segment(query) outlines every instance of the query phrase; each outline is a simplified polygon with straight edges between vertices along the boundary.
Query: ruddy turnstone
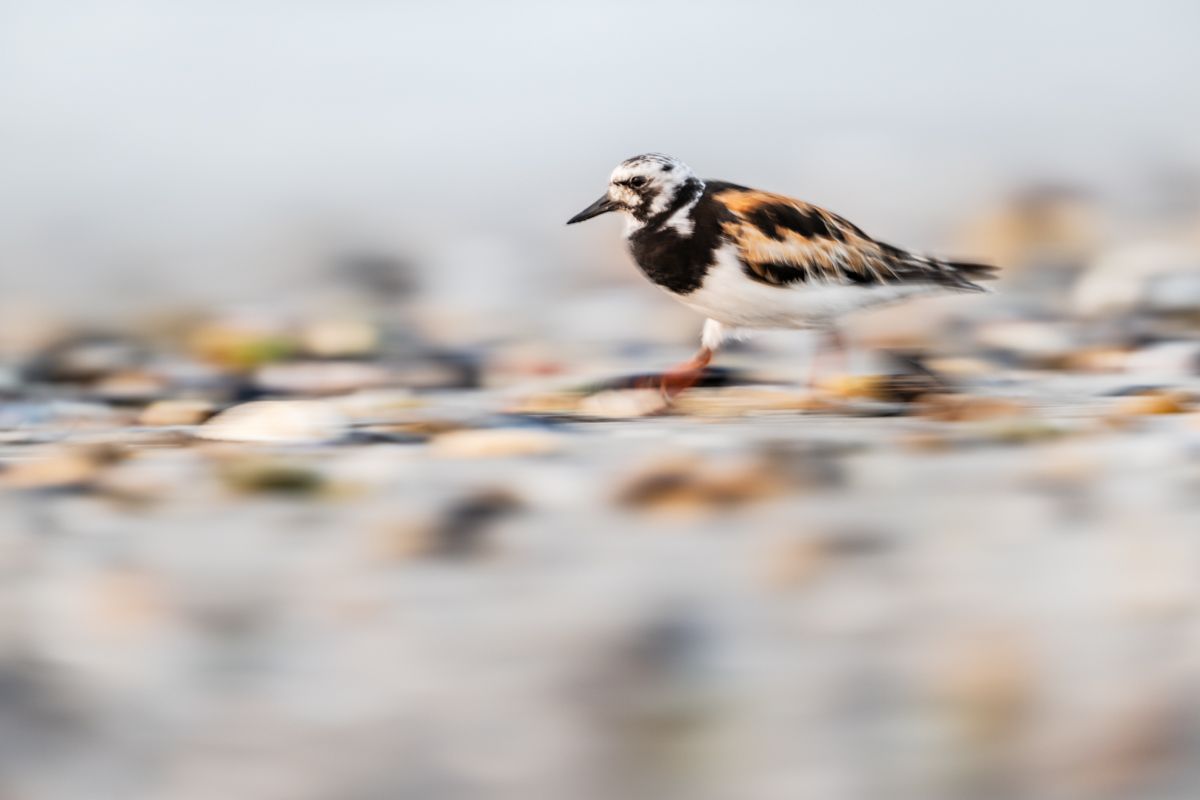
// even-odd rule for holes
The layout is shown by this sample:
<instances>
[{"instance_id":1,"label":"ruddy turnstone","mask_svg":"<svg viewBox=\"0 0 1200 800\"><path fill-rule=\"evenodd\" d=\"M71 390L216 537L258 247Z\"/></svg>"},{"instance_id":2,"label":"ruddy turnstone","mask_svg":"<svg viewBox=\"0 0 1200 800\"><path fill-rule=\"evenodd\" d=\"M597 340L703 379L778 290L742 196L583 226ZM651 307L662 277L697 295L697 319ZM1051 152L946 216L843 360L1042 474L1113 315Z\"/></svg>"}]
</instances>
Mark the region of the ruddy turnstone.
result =
<instances>
[{"instance_id":1,"label":"ruddy turnstone","mask_svg":"<svg viewBox=\"0 0 1200 800\"><path fill-rule=\"evenodd\" d=\"M846 219L803 201L726 182L700 180L685 163L668 155L650 153L628 158L613 169L606 194L567 222L572 225L615 210L626 215L625 237L638 267L651 281L705 317L700 349L692 359L663 375L662 389L669 397L694 383L723 341L744 331L759 329L812 329L842 348L835 322L847 313L916 296L944 292L985 292L976 281L994 278L995 266L949 261L917 255L873 239Z\"/></svg>"}]
</instances>

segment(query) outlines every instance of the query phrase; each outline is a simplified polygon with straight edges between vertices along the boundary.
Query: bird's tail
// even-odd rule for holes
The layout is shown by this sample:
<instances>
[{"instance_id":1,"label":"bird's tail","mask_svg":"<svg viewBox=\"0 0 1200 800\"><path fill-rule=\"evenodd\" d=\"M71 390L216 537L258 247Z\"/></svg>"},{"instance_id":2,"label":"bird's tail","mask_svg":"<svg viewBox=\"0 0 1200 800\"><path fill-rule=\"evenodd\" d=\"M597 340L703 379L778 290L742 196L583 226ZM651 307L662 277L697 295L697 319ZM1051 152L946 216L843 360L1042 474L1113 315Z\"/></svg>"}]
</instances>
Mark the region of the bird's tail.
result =
<instances>
[{"instance_id":1,"label":"bird's tail","mask_svg":"<svg viewBox=\"0 0 1200 800\"><path fill-rule=\"evenodd\" d=\"M954 290L976 292L985 292L990 290L976 282L995 279L1000 268L992 265L969 262L951 261L912 253L888 244L878 243L890 261L893 273L903 281L922 282L929 282Z\"/></svg>"},{"instance_id":2,"label":"bird's tail","mask_svg":"<svg viewBox=\"0 0 1200 800\"><path fill-rule=\"evenodd\" d=\"M951 261L908 253L904 253L901 260L902 268L910 272L910 279L929 281L952 290L975 292L985 292L990 290L976 282L994 279L1000 269L996 266L971 262Z\"/></svg>"},{"instance_id":3,"label":"bird's tail","mask_svg":"<svg viewBox=\"0 0 1200 800\"><path fill-rule=\"evenodd\" d=\"M970 262L946 261L938 259L933 261L948 275L953 286L969 291L977 291L982 292L991 291L988 287L979 285L978 281L986 281L993 280L998 276L999 266Z\"/></svg>"}]
</instances>

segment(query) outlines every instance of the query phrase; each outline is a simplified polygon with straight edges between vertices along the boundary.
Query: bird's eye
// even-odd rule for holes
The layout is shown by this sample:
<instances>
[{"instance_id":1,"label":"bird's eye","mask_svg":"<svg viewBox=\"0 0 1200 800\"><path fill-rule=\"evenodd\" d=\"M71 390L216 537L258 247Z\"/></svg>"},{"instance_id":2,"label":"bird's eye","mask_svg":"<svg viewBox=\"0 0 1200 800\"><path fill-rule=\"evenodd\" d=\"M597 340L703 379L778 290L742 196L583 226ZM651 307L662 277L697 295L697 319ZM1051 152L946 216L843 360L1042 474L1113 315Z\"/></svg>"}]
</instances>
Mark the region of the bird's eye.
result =
<instances>
[{"instance_id":1,"label":"bird's eye","mask_svg":"<svg viewBox=\"0 0 1200 800\"><path fill-rule=\"evenodd\" d=\"M633 188L641 188L647 184L648 180L645 176L636 176L629 179L628 183Z\"/></svg>"}]
</instances>

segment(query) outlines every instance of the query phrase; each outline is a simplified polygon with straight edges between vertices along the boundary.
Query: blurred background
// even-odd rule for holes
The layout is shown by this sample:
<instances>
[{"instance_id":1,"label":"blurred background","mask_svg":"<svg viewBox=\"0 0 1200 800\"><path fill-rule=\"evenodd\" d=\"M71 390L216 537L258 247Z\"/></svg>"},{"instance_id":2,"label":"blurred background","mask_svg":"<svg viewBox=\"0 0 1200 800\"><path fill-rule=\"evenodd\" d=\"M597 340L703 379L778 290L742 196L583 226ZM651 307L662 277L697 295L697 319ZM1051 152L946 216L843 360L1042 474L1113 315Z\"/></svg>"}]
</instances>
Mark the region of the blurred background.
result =
<instances>
[{"instance_id":1,"label":"blurred background","mask_svg":"<svg viewBox=\"0 0 1200 800\"><path fill-rule=\"evenodd\" d=\"M1016 2L512 2L0 0L0 798L877 798L1193 798L1200 789L1200 88L1200 6L1188 0ZM660 370L693 350L701 321L644 281L624 252L615 218L567 229L564 221L600 195L615 163L646 150L678 155L702 175L798 196L837 211L885 242L1003 267L995 294L914 302L853 318L851 364L804 386L811 346L803 333L772 333L730 348L703 386L669 407L630 376Z\"/></svg>"}]
</instances>

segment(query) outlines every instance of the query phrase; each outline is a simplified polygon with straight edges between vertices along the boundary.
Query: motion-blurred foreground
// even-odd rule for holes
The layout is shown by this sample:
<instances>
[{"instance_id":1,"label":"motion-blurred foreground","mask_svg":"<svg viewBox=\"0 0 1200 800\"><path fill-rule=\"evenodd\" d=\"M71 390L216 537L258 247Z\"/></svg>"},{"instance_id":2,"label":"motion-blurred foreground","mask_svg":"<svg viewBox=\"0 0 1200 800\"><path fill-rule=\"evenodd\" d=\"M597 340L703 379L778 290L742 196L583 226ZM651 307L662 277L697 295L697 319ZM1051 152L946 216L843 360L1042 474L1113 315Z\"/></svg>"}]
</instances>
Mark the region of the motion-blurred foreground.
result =
<instances>
[{"instance_id":1,"label":"motion-blurred foreground","mask_svg":"<svg viewBox=\"0 0 1200 800\"><path fill-rule=\"evenodd\" d=\"M257 311L129 320L119 331L64 330L11 352L4 369L0 424L3 645L0 669L0 772L6 797L302 798L415 797L1191 797L1199 785L1196 695L1200 562L1200 251L1185 236L1146 247L1080 253L1044 198L1002 226L1010 274L996 295L886 311L857 326L858 374L828 374L816 393L799 387L806 363L792 336L768 337L725 355L725 369L670 409L619 377L684 356L696 324L663 314L602 342L503 337L469 347L439 343L436 323L398 264L356 260L342 274L342 312L329 318ZM612 320L648 286L587 301Z\"/></svg>"},{"instance_id":2,"label":"motion-blurred foreground","mask_svg":"<svg viewBox=\"0 0 1200 800\"><path fill-rule=\"evenodd\" d=\"M1193 122L1164 76L1196 59L1168 46L1196 15L1184 4L1149 3L1121 42L1143 60L1066 113L1033 101L1020 119L988 98L1026 102L1030 61L992 73L986 19L957 32L984 48L957 79L935 63L904 66L946 94L962 81L983 87L944 124L935 107L915 110L956 140L876 148L904 138L892 118L829 105L808 142L850 141L809 159L722 133L698 137L683 105L657 117L583 68L575 83L513 81L508 95L473 101L471 72L430 71L429 80L471 104L560 103L564 130L541 142L533 120L444 138L425 112L424 146L371 138L371 114L345 104L353 145L393 154L387 168L413 197L301 208L277 229L238 183L239 225L220 221L217 197L158 208L104 182L47 173L42 195L10 193L0 246L6 289L0 310L0 798L312 800L506 798L913 798L1195 798L1200 791L1200 206ZM617 246L615 225L567 236L560 223L603 185L605 164L643 148L646 125L707 175L703 157L761 174L714 174L826 202L886 240L1003 265L995 294L910 303L855 319L850 369L830 364L810 390L805 334L767 334L722 353L707 382L669 407L631 378L689 355L701 322L642 282ZM131 3L108 26L29 8L7 58L62 90L61 74L34 68L48 42L160 56L223 20L244 33L288 19L282 7L174 17ZM422 35L448 19L380 8L299 21L349 36L340 58L316 59L327 88L370 73L418 84L412 73L349 58L388 21L421 58L443 64ZM489 65L577 63L571 42L599 57L616 45L575 19L532 8L509 27L429 40L458 50L533 37L540 48ZM1082 57L1123 14L1091 3L1072 10L1097 37L1012 29L1069 79L1110 69ZM637 61L639 77L741 22L707 5L697 16L647 9L645 19L688 35ZM31 104L14 127L41 159L99 116ZM345 200L357 178L328 185L306 149L239 153L309 177L288 185L307 202L326 191ZM819 83L892 95L883 52L870 70ZM200 136L158 188L206 179ZM880 3L864 35L921 53ZM1010 132L1037 118L1028 140L976 138L953 121L971 117ZM597 132L563 90L597 99L618 129ZM336 170L384 175L384 166L333 147ZM952 4L928 4L916 16L937 27L960 25ZM515 233L478 236L484 199ZM307 46L298 21L293 46L270 52L295 68ZM1095 182L1045 166L1061 159L1095 170ZM1141 115L1116 114L1103 103L1137 94ZM286 117L286 93L262 109L261 125ZM229 63L258 74L234 32ZM1132 150L1078 142L1119 131ZM429 98L413 87L400 107L428 111ZM892 168L881 177L853 171L857 158ZM312 130L275 130L294 149ZM253 126L211 135L258 141ZM398 233L377 234L394 211ZM768 65L792 55L763 48Z\"/></svg>"}]
</instances>

